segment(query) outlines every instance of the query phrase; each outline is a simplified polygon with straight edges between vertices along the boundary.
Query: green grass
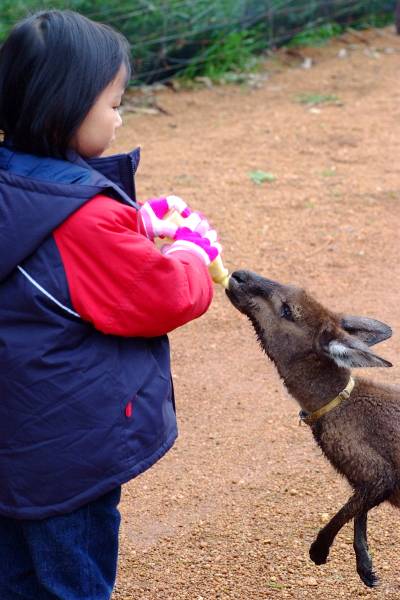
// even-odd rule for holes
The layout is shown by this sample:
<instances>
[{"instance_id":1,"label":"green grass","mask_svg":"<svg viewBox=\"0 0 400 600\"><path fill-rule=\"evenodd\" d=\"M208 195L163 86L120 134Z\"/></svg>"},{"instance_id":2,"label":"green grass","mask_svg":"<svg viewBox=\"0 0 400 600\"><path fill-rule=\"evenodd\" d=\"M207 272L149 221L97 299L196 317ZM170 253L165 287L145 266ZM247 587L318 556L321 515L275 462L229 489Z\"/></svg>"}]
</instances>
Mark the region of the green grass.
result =
<instances>
[{"instance_id":1,"label":"green grass","mask_svg":"<svg viewBox=\"0 0 400 600\"><path fill-rule=\"evenodd\" d=\"M282 590L286 588L286 585L271 580L267 582L267 586L272 589L277 590Z\"/></svg>"},{"instance_id":2,"label":"green grass","mask_svg":"<svg viewBox=\"0 0 400 600\"><path fill-rule=\"evenodd\" d=\"M370 28L372 27L379 28L387 26L394 22L393 12L387 12L385 13L373 13L357 18L353 21L350 21L347 25L343 25L336 22L329 22L319 26L315 26L305 30L295 35L287 44L288 47L320 47L325 45L333 38L338 36L342 33L350 26L354 29L359 30Z\"/></svg>"},{"instance_id":3,"label":"green grass","mask_svg":"<svg viewBox=\"0 0 400 600\"><path fill-rule=\"evenodd\" d=\"M258 30L252 30L248 31L240 32L235 31L227 34L222 39L218 36L211 42L209 46L196 61L196 57L179 75L183 80L187 79L191 80L197 77L204 77L208 78L212 81L218 81L224 77L227 73L234 72L249 72L256 69L258 63L255 59L262 46Z\"/></svg>"},{"instance_id":4,"label":"green grass","mask_svg":"<svg viewBox=\"0 0 400 600\"><path fill-rule=\"evenodd\" d=\"M306 30L294 36L286 46L290 47L311 46L315 47L319 47L324 45L332 38L339 35L343 32L343 26L336 23L328 23L318 27Z\"/></svg>"},{"instance_id":5,"label":"green grass","mask_svg":"<svg viewBox=\"0 0 400 600\"><path fill-rule=\"evenodd\" d=\"M260 170L256 170L249 173L250 178L255 184L260 185L266 182L272 183L272 182L276 181L276 177L273 173Z\"/></svg>"},{"instance_id":6,"label":"green grass","mask_svg":"<svg viewBox=\"0 0 400 600\"><path fill-rule=\"evenodd\" d=\"M332 177L337 175L337 171L336 170L334 167L332 167L322 171L321 174L324 177Z\"/></svg>"},{"instance_id":7,"label":"green grass","mask_svg":"<svg viewBox=\"0 0 400 600\"><path fill-rule=\"evenodd\" d=\"M377 28L382 28L388 26L392 24L394 20L393 13L389 12L385 13L372 13L356 20L353 24L353 28L358 29L367 29L372 27Z\"/></svg>"},{"instance_id":8,"label":"green grass","mask_svg":"<svg viewBox=\"0 0 400 600\"><path fill-rule=\"evenodd\" d=\"M310 106L315 106L323 104L336 104L340 103L339 97L333 94L306 93L297 96L296 99L298 103Z\"/></svg>"}]
</instances>

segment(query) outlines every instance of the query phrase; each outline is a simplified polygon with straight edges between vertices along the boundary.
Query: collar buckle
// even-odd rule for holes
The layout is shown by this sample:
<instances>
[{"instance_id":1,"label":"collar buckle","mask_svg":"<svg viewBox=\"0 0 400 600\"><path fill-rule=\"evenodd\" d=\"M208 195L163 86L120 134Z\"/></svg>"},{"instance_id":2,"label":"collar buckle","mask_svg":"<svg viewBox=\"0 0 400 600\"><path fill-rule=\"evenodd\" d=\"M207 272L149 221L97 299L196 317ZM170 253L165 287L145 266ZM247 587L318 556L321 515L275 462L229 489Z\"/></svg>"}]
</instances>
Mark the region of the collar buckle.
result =
<instances>
[{"instance_id":1,"label":"collar buckle","mask_svg":"<svg viewBox=\"0 0 400 600\"><path fill-rule=\"evenodd\" d=\"M314 423L321 417L329 412L336 407L341 404L342 401L349 399L354 387L355 383L354 377L350 376L349 380L344 390L343 390L334 398L329 402L317 410L311 413L304 410L299 411L299 427L303 422L311 426Z\"/></svg>"}]
</instances>

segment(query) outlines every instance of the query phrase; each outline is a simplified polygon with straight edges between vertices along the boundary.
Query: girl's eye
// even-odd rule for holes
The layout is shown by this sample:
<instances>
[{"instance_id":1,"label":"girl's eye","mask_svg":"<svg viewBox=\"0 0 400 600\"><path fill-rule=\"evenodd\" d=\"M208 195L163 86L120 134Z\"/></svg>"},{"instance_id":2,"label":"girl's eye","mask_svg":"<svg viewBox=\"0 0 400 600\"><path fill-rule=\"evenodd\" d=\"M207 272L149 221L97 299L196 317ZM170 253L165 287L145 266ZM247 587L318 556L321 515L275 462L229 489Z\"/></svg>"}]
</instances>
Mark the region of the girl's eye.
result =
<instances>
[{"instance_id":1,"label":"girl's eye","mask_svg":"<svg viewBox=\"0 0 400 600\"><path fill-rule=\"evenodd\" d=\"M280 315L281 317L287 320L294 321L292 312L290 307L287 303L283 303L281 307Z\"/></svg>"}]
</instances>

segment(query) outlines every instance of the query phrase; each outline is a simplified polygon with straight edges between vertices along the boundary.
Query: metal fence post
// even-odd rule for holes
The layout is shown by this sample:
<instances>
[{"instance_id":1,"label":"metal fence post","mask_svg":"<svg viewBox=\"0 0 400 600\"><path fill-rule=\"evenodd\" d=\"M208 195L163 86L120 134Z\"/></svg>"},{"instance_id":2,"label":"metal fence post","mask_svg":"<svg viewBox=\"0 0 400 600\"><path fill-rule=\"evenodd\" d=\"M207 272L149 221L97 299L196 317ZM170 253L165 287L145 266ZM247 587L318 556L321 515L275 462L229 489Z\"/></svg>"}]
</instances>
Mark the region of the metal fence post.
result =
<instances>
[{"instance_id":1,"label":"metal fence post","mask_svg":"<svg viewBox=\"0 0 400 600\"><path fill-rule=\"evenodd\" d=\"M395 21L396 31L400 36L400 0L397 1L397 2L395 14Z\"/></svg>"}]
</instances>

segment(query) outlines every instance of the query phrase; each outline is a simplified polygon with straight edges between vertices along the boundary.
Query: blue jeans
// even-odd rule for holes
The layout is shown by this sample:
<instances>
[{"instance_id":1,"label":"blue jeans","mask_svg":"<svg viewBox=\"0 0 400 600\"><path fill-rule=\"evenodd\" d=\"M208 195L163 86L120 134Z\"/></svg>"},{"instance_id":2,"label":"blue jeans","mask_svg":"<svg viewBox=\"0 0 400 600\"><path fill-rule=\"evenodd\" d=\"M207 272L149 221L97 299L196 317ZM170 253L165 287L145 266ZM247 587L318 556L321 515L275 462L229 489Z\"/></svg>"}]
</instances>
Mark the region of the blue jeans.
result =
<instances>
[{"instance_id":1,"label":"blue jeans","mask_svg":"<svg viewBox=\"0 0 400 600\"><path fill-rule=\"evenodd\" d=\"M0 600L109 600L115 583L118 551L118 534L120 522L118 507L121 491L120 486L111 492L71 513L42 520L18 520L0 517Z\"/></svg>"}]
</instances>

